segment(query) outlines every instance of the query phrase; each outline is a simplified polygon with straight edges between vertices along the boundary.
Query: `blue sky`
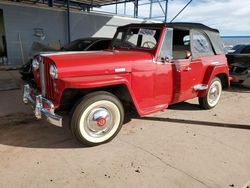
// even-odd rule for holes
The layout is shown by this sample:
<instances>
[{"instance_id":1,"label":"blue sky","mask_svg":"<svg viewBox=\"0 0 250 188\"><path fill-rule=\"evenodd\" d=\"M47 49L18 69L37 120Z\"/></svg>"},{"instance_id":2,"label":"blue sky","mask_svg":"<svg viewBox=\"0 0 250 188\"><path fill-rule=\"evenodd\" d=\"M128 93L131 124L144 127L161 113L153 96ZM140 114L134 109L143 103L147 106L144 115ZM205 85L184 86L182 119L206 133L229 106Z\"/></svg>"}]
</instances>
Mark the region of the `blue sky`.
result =
<instances>
[{"instance_id":1,"label":"blue sky","mask_svg":"<svg viewBox=\"0 0 250 188\"><path fill-rule=\"evenodd\" d=\"M228 36L250 36L250 0L193 0L191 4L179 15L175 21L184 22L197 22L202 23L215 28L220 29L221 35ZM168 13L168 21L170 21L186 4L189 0L169 0ZM139 17L148 17L149 13L149 6L139 6ZM160 6L156 3L153 7L153 16L163 16ZM133 15L133 10L134 8L132 3L127 3L127 15ZM102 10L114 12L115 8L114 6L107 6L102 8ZM123 7L124 7L121 3L118 7L118 12L123 15ZM149 0L141 0L140 3L149 2ZM165 2L161 2L162 6L165 7Z\"/></svg>"}]
</instances>

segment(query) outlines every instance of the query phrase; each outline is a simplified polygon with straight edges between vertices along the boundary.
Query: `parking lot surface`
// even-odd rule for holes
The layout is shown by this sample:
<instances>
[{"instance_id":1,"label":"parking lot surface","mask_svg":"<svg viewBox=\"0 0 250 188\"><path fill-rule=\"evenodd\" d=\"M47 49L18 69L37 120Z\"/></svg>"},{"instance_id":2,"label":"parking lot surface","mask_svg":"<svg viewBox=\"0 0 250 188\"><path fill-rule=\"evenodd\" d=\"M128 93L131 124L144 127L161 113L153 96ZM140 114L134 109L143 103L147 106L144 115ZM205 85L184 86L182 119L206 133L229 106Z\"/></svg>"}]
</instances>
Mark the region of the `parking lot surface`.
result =
<instances>
[{"instance_id":1,"label":"parking lot surface","mask_svg":"<svg viewBox=\"0 0 250 188\"><path fill-rule=\"evenodd\" d=\"M88 148L82 146L73 138L67 125L62 128L51 125L45 121L35 119L30 108L21 103L21 90L0 91L0 151L1 155L0 166L0 187L105 187L109 188L116 187L167 187L171 188L180 187L247 187L250 180L250 151L249 147L250 139L250 90L238 87L233 87L227 91L224 91L219 105L214 109L207 111L199 108L197 99L174 105L165 111L141 118L134 117L124 125L121 131L115 139L109 143L100 146Z\"/></svg>"}]
</instances>

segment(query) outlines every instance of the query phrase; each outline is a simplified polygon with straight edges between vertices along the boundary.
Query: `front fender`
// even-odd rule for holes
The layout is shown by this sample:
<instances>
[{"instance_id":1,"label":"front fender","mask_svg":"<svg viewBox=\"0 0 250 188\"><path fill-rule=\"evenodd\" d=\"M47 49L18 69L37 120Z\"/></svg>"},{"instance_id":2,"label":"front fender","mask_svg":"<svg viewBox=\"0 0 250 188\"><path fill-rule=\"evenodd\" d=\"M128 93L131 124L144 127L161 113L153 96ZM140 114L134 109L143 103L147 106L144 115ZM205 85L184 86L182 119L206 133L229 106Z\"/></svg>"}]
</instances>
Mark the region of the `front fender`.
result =
<instances>
[{"instance_id":1,"label":"front fender","mask_svg":"<svg viewBox=\"0 0 250 188\"><path fill-rule=\"evenodd\" d=\"M131 77L129 73L124 73L126 74L116 75L103 75L89 76L73 77L69 77L63 78L56 80L54 87L55 97L54 95L55 100L53 101L55 106L55 108L59 108L60 104L63 94L66 89L85 89L102 87L109 86L113 85L124 84L129 88L130 88L130 83Z\"/></svg>"},{"instance_id":2,"label":"front fender","mask_svg":"<svg viewBox=\"0 0 250 188\"><path fill-rule=\"evenodd\" d=\"M68 88L73 89L81 89L98 88L107 86L118 85L122 85L120 84L126 85L132 101L139 115L143 116L143 115L147 114L140 106L137 101L137 99L132 89L131 88L131 74L129 73L123 73L125 74L115 75L88 76L78 77L72 77L64 78L60 79L61 91L63 91Z\"/></svg>"},{"instance_id":3,"label":"front fender","mask_svg":"<svg viewBox=\"0 0 250 188\"><path fill-rule=\"evenodd\" d=\"M63 83L65 88L79 89L92 88L102 87L107 86L121 84L129 85L130 81L130 75L128 72L127 74L117 75L102 75L92 76L74 77L62 78L61 80Z\"/></svg>"}]
</instances>

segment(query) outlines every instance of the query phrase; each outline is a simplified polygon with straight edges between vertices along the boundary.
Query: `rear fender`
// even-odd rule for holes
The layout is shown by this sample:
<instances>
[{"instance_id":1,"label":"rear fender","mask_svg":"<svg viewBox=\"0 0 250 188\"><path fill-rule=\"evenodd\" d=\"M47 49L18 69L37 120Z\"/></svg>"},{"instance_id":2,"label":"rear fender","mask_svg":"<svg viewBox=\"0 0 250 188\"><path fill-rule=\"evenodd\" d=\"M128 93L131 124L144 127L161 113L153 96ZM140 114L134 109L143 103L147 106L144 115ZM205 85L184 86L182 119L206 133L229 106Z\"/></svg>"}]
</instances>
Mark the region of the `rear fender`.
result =
<instances>
[{"instance_id":1,"label":"rear fender","mask_svg":"<svg viewBox=\"0 0 250 188\"><path fill-rule=\"evenodd\" d=\"M217 76L220 78L221 78L220 75L225 75L226 79L226 83L229 87L230 84L229 73L228 67L223 64L213 64L209 66L208 67L206 71L204 76L203 83L204 84L209 86L213 78ZM201 91L199 92L198 97L202 97L205 96L208 91L208 88L207 90Z\"/></svg>"}]
</instances>

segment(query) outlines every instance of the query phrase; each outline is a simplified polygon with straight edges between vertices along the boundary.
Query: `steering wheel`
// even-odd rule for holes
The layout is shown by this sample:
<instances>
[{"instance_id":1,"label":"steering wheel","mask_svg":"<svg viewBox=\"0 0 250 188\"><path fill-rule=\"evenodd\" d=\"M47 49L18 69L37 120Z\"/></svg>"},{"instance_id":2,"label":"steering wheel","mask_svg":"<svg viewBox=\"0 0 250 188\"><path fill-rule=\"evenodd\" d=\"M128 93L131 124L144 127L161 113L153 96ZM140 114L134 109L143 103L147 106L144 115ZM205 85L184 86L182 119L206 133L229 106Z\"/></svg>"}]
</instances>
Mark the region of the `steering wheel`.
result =
<instances>
[{"instance_id":1,"label":"steering wheel","mask_svg":"<svg viewBox=\"0 0 250 188\"><path fill-rule=\"evenodd\" d=\"M149 41L145 41L142 46L142 47L153 48L156 44L153 42Z\"/></svg>"}]
</instances>

